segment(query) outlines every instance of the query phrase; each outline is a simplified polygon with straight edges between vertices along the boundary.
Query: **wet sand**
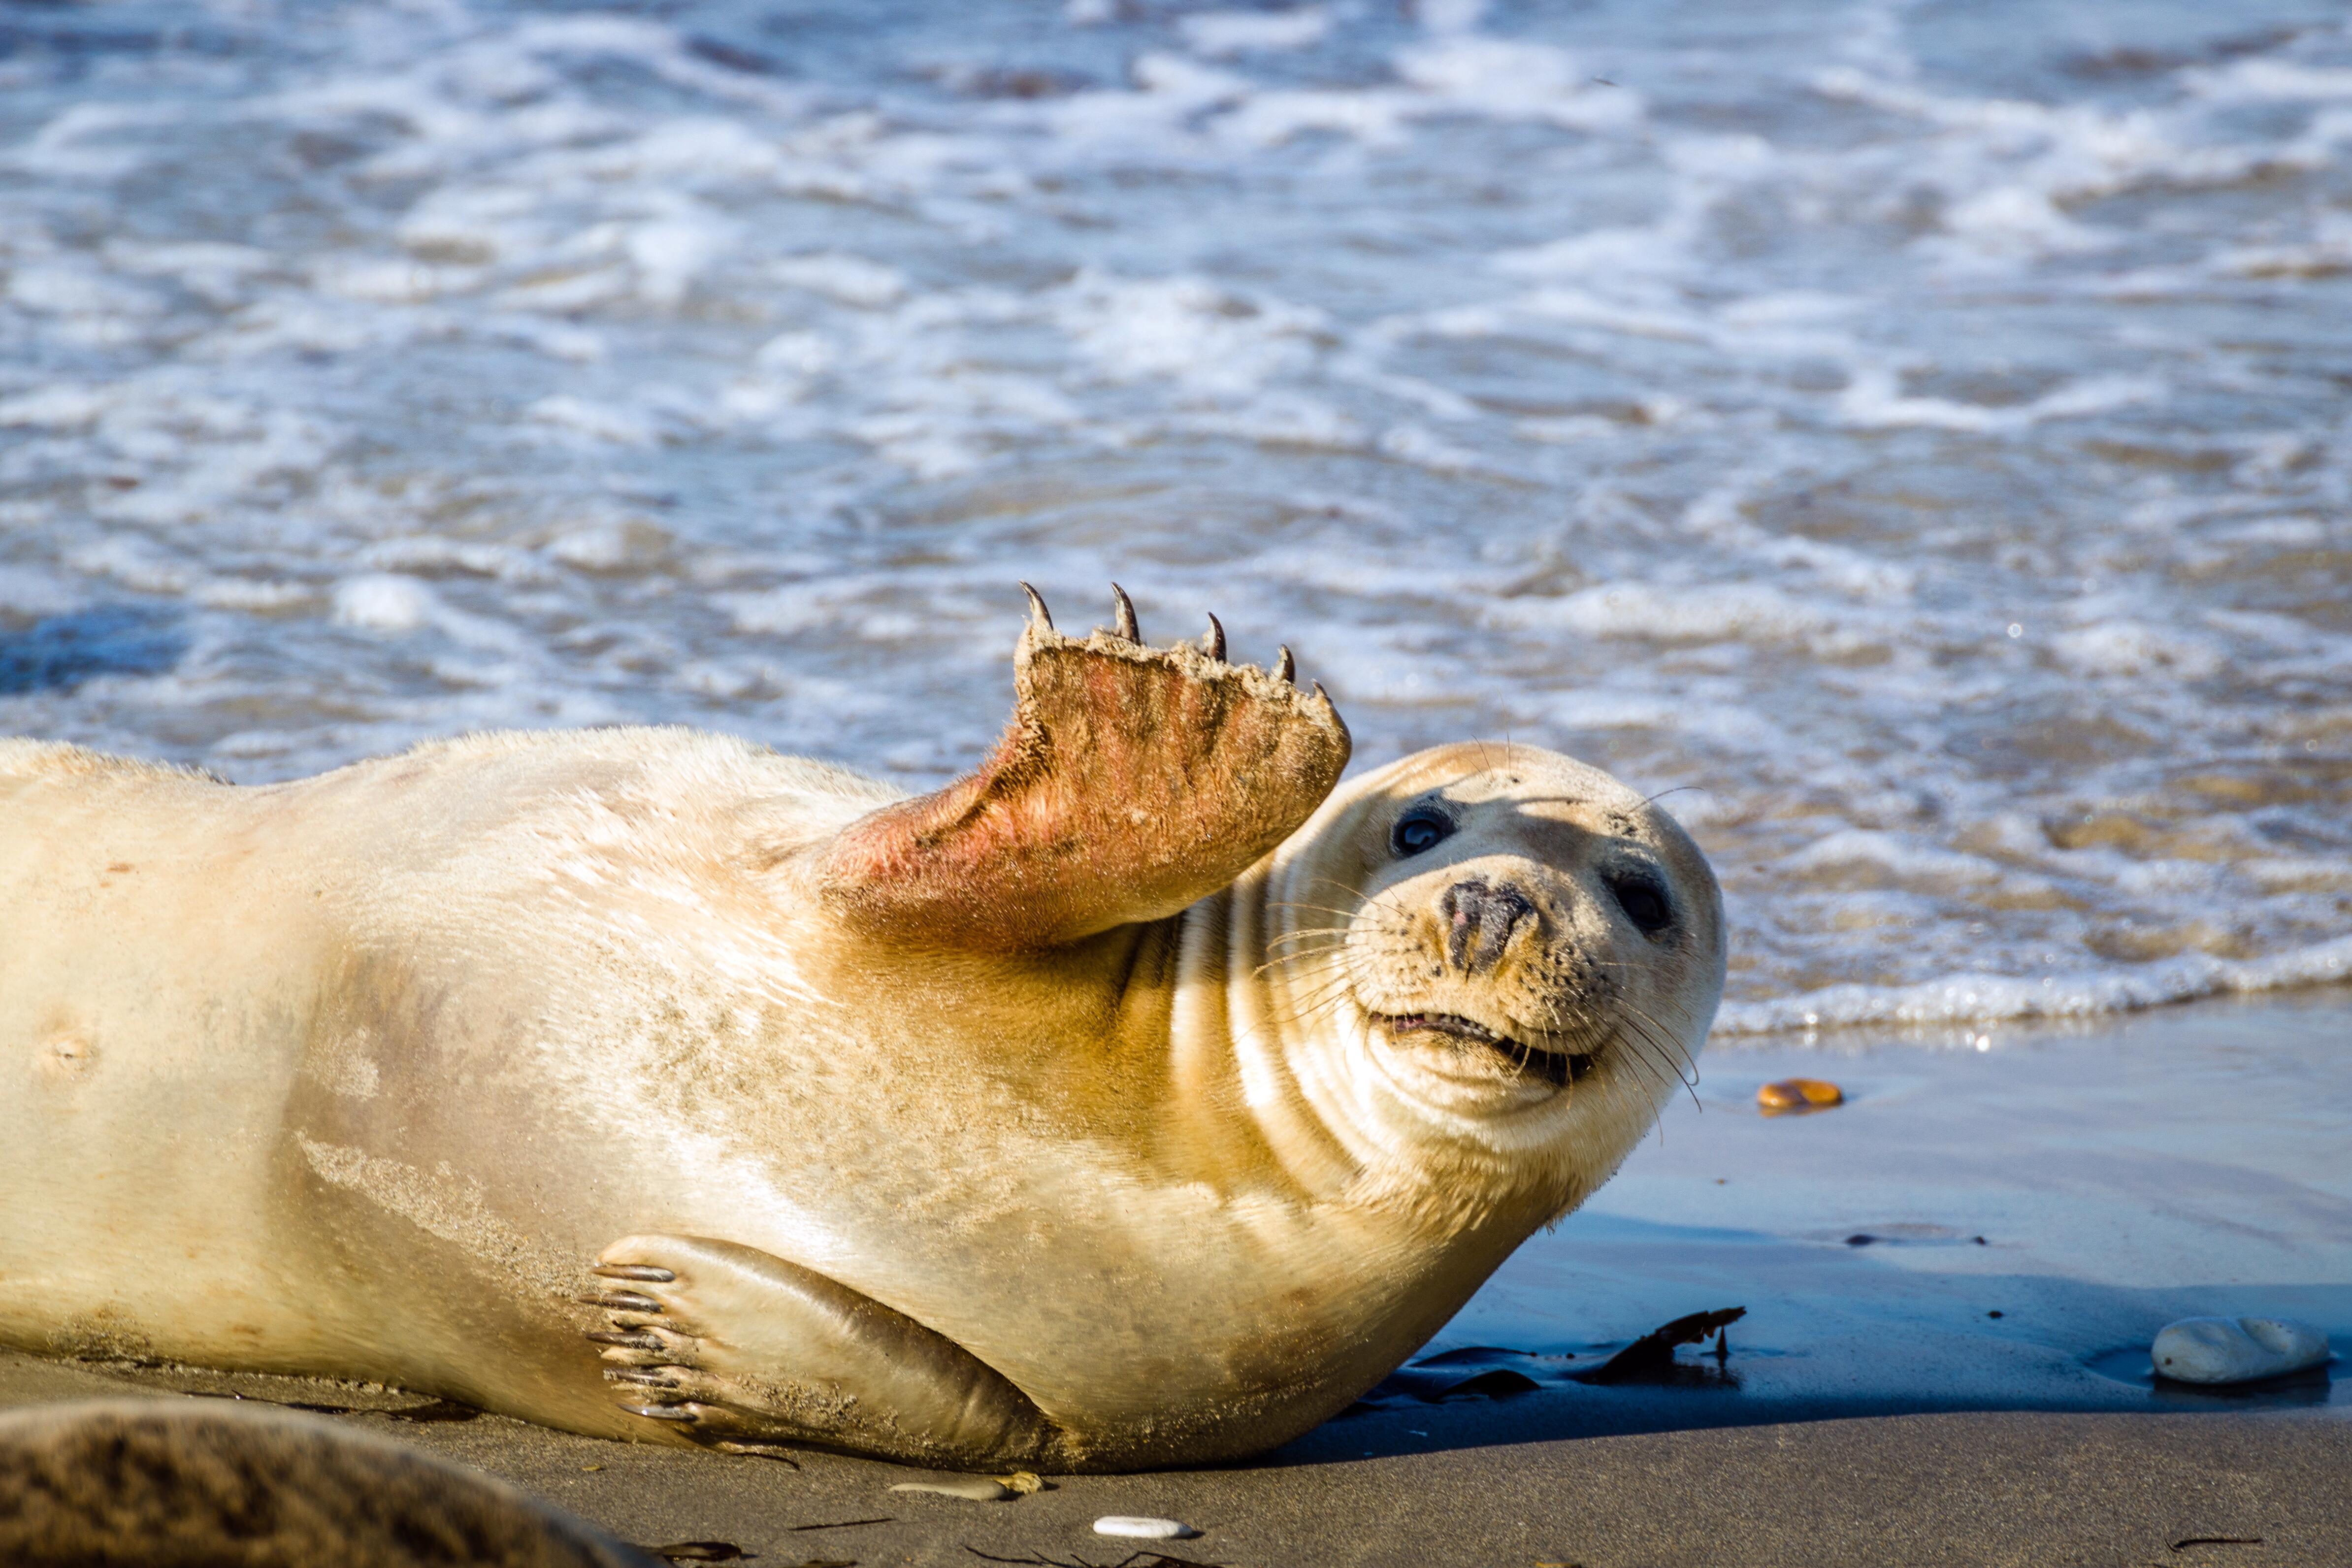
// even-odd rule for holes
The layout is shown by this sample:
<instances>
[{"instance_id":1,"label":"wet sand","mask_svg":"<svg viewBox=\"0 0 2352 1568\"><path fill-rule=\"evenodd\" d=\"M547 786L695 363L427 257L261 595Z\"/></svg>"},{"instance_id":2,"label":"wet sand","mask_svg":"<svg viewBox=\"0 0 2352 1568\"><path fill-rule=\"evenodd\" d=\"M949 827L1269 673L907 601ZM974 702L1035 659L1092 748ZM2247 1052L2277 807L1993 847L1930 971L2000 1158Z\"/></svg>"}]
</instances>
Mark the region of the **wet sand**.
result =
<instances>
[{"instance_id":1,"label":"wet sand","mask_svg":"<svg viewBox=\"0 0 2352 1568\"><path fill-rule=\"evenodd\" d=\"M1700 1087L1586 1210L1529 1244L1431 1348L1537 1352L1457 1359L1447 1374L1509 1367L1539 1385L1512 1397L1423 1398L1397 1387L1253 1466L1130 1477L1063 1479L1043 1493L1002 1505L889 1492L907 1470L824 1454L783 1463L595 1442L410 1396L288 1380L0 1356L0 1406L148 1391L166 1399L209 1393L352 1409L331 1415L483 1468L642 1544L727 1541L766 1568L809 1563L1121 1563L1138 1544L1094 1536L1090 1521L1110 1512L1175 1516L1203 1532L1163 1548L1169 1560L1244 1568L1358 1564L1927 1563L2352 1563L2352 1372L2345 1366L2234 1395L2152 1387L2137 1351L2165 1321L2196 1312L2281 1311L2310 1320L2352 1348L2352 999L2339 992L2184 1008L2042 1034L1754 1046L1710 1052ZM1687 1347L1666 1381L1598 1387L1573 1380L1643 1331L1684 1311L1744 1305L1722 1359ZM1755 1083L1799 1070L1843 1083L1853 1102L1811 1117L1763 1119L1752 1110Z\"/></svg>"},{"instance_id":2,"label":"wet sand","mask_svg":"<svg viewBox=\"0 0 2352 1568\"><path fill-rule=\"evenodd\" d=\"M1182 1518L1202 1534L1154 1548L1174 1562L1246 1568L1532 1568L1536 1564L1710 1564L2115 1563L2340 1564L2352 1559L2352 1423L2316 1414L2138 1415L2005 1412L1871 1417L1497 1444L1392 1455L1138 1476L1059 1478L1049 1489L1011 1503L983 1504L887 1490L914 1473L887 1465L812 1453L794 1470L776 1462L599 1442L487 1415L466 1421L404 1422L373 1414L333 1416L489 1471L642 1545L724 1541L766 1568L822 1564L1119 1563L1139 1544L1094 1535L1091 1521L1111 1511ZM309 1403L424 1404L290 1381L69 1366L0 1356L0 1405L208 1386Z\"/></svg>"},{"instance_id":3,"label":"wet sand","mask_svg":"<svg viewBox=\"0 0 2352 1568\"><path fill-rule=\"evenodd\" d=\"M1678 1093L1654 1135L1580 1211L1524 1246L1431 1347L1491 1345L1573 1357L1513 1362L1548 1387L1485 1418L1517 1437L1940 1410L2195 1411L2315 1404L2352 1415L2352 1369L2339 1359L2334 1377L2242 1396L2153 1390L2143 1351L2159 1327L2188 1315L2272 1312L2312 1321L2352 1353L2352 996L2338 989L2250 1001L2206 1003L2073 1025L1768 1044L1709 1046L1695 1093ZM1698 1360L1675 1390L1591 1389L1569 1380L1633 1337L1683 1313L1744 1305L1721 1375ZM1850 1102L1812 1115L1764 1117L1754 1103L1759 1083L1801 1074L1837 1081ZM1297 1447L1344 1452L1344 1421ZM1463 1441L1449 1405L1431 1441Z\"/></svg>"}]
</instances>

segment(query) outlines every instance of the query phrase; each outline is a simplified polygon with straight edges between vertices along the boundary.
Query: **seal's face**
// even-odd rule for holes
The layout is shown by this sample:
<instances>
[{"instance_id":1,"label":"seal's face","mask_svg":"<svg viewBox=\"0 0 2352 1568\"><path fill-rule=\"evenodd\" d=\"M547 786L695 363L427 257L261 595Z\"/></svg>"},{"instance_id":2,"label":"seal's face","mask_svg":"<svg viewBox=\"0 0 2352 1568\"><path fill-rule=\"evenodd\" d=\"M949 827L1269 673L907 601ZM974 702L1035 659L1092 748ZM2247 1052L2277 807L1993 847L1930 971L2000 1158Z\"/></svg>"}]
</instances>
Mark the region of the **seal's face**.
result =
<instances>
[{"instance_id":1,"label":"seal's face","mask_svg":"<svg viewBox=\"0 0 2352 1568\"><path fill-rule=\"evenodd\" d=\"M1725 963L1719 891L1702 854L1667 815L1611 776L1553 752L1520 746L1461 745L1419 753L1354 783L1300 837L1303 851L1278 868L1275 941L1286 986L1311 1005L1318 1024L1299 1040L1307 1052L1340 1052L1318 1076L1347 1086L1337 1107L1366 1139L1427 1168L1450 1151L1570 1204L1616 1166L1695 1059L1719 998Z\"/></svg>"}]
</instances>

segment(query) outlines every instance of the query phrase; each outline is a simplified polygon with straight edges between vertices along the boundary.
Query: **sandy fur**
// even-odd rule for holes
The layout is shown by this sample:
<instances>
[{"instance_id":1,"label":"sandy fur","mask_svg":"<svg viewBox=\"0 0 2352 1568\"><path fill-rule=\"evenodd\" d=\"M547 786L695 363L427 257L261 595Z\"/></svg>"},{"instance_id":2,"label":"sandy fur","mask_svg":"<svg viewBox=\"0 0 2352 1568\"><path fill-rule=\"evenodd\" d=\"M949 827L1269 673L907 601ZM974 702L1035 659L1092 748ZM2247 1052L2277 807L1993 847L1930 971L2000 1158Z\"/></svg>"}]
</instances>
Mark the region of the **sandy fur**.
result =
<instances>
[{"instance_id":1,"label":"sandy fur","mask_svg":"<svg viewBox=\"0 0 2352 1568\"><path fill-rule=\"evenodd\" d=\"M1412 1068L1331 987L1339 966L1276 942L1394 879L1371 864L1395 800L1485 763L1431 752L1360 777L1235 882L1172 914L1027 953L969 952L845 925L824 892L828 847L901 793L835 768L682 730L474 736L283 785L250 788L35 742L0 747L0 1082L26 1114L0 1158L0 1340L31 1348L383 1379L582 1431L661 1440L670 1435L619 1413L579 1331L597 1320L571 1299L600 1247L639 1231L718 1237L817 1270L950 1338L1015 1384L1066 1433L1073 1468L1230 1457L1276 1443L1335 1412L1436 1330L1524 1236L1604 1180L1650 1122L1659 1085L1620 1052L1571 1091L1492 1111L1417 1102ZM1712 879L1670 823L1605 776L1520 747L1511 765L1555 794L1563 778L1675 841L1709 925L1667 974L1685 1057L1703 1040L1722 966ZM1524 858L1531 841L1506 822L1486 851Z\"/></svg>"}]
</instances>

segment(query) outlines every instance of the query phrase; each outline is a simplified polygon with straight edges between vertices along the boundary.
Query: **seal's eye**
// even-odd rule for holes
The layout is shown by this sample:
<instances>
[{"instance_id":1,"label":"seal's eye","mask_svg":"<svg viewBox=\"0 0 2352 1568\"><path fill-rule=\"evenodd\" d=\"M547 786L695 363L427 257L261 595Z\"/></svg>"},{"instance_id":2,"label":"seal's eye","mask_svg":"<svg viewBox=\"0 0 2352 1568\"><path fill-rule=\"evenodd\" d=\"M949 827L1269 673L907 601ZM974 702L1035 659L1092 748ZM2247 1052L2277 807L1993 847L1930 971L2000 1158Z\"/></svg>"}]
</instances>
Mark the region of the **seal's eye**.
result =
<instances>
[{"instance_id":1,"label":"seal's eye","mask_svg":"<svg viewBox=\"0 0 2352 1568\"><path fill-rule=\"evenodd\" d=\"M1391 831L1391 849L1399 858L1410 857L1427 850L1454 832L1455 825L1444 813L1433 806L1420 805L1408 810L1398 820Z\"/></svg>"},{"instance_id":2,"label":"seal's eye","mask_svg":"<svg viewBox=\"0 0 2352 1568\"><path fill-rule=\"evenodd\" d=\"M1673 922L1672 910L1664 889L1646 876L1628 875L1612 879L1609 884L1611 890L1628 917L1644 934L1654 934Z\"/></svg>"}]
</instances>

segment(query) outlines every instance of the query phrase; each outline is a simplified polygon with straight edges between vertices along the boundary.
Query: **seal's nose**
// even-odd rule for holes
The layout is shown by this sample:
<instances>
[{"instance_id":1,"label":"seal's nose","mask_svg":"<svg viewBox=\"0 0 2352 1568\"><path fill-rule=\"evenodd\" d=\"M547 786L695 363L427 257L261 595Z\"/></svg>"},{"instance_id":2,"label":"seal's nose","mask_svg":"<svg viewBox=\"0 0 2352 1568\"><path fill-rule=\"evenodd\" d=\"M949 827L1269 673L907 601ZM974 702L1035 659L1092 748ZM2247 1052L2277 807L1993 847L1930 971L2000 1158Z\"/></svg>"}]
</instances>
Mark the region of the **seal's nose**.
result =
<instances>
[{"instance_id":1,"label":"seal's nose","mask_svg":"<svg viewBox=\"0 0 2352 1568\"><path fill-rule=\"evenodd\" d=\"M1451 886L1441 898L1441 913L1445 923L1447 954L1454 968L1469 974L1493 966L1499 959L1517 925L1536 913L1531 900L1515 890L1472 879Z\"/></svg>"}]
</instances>

